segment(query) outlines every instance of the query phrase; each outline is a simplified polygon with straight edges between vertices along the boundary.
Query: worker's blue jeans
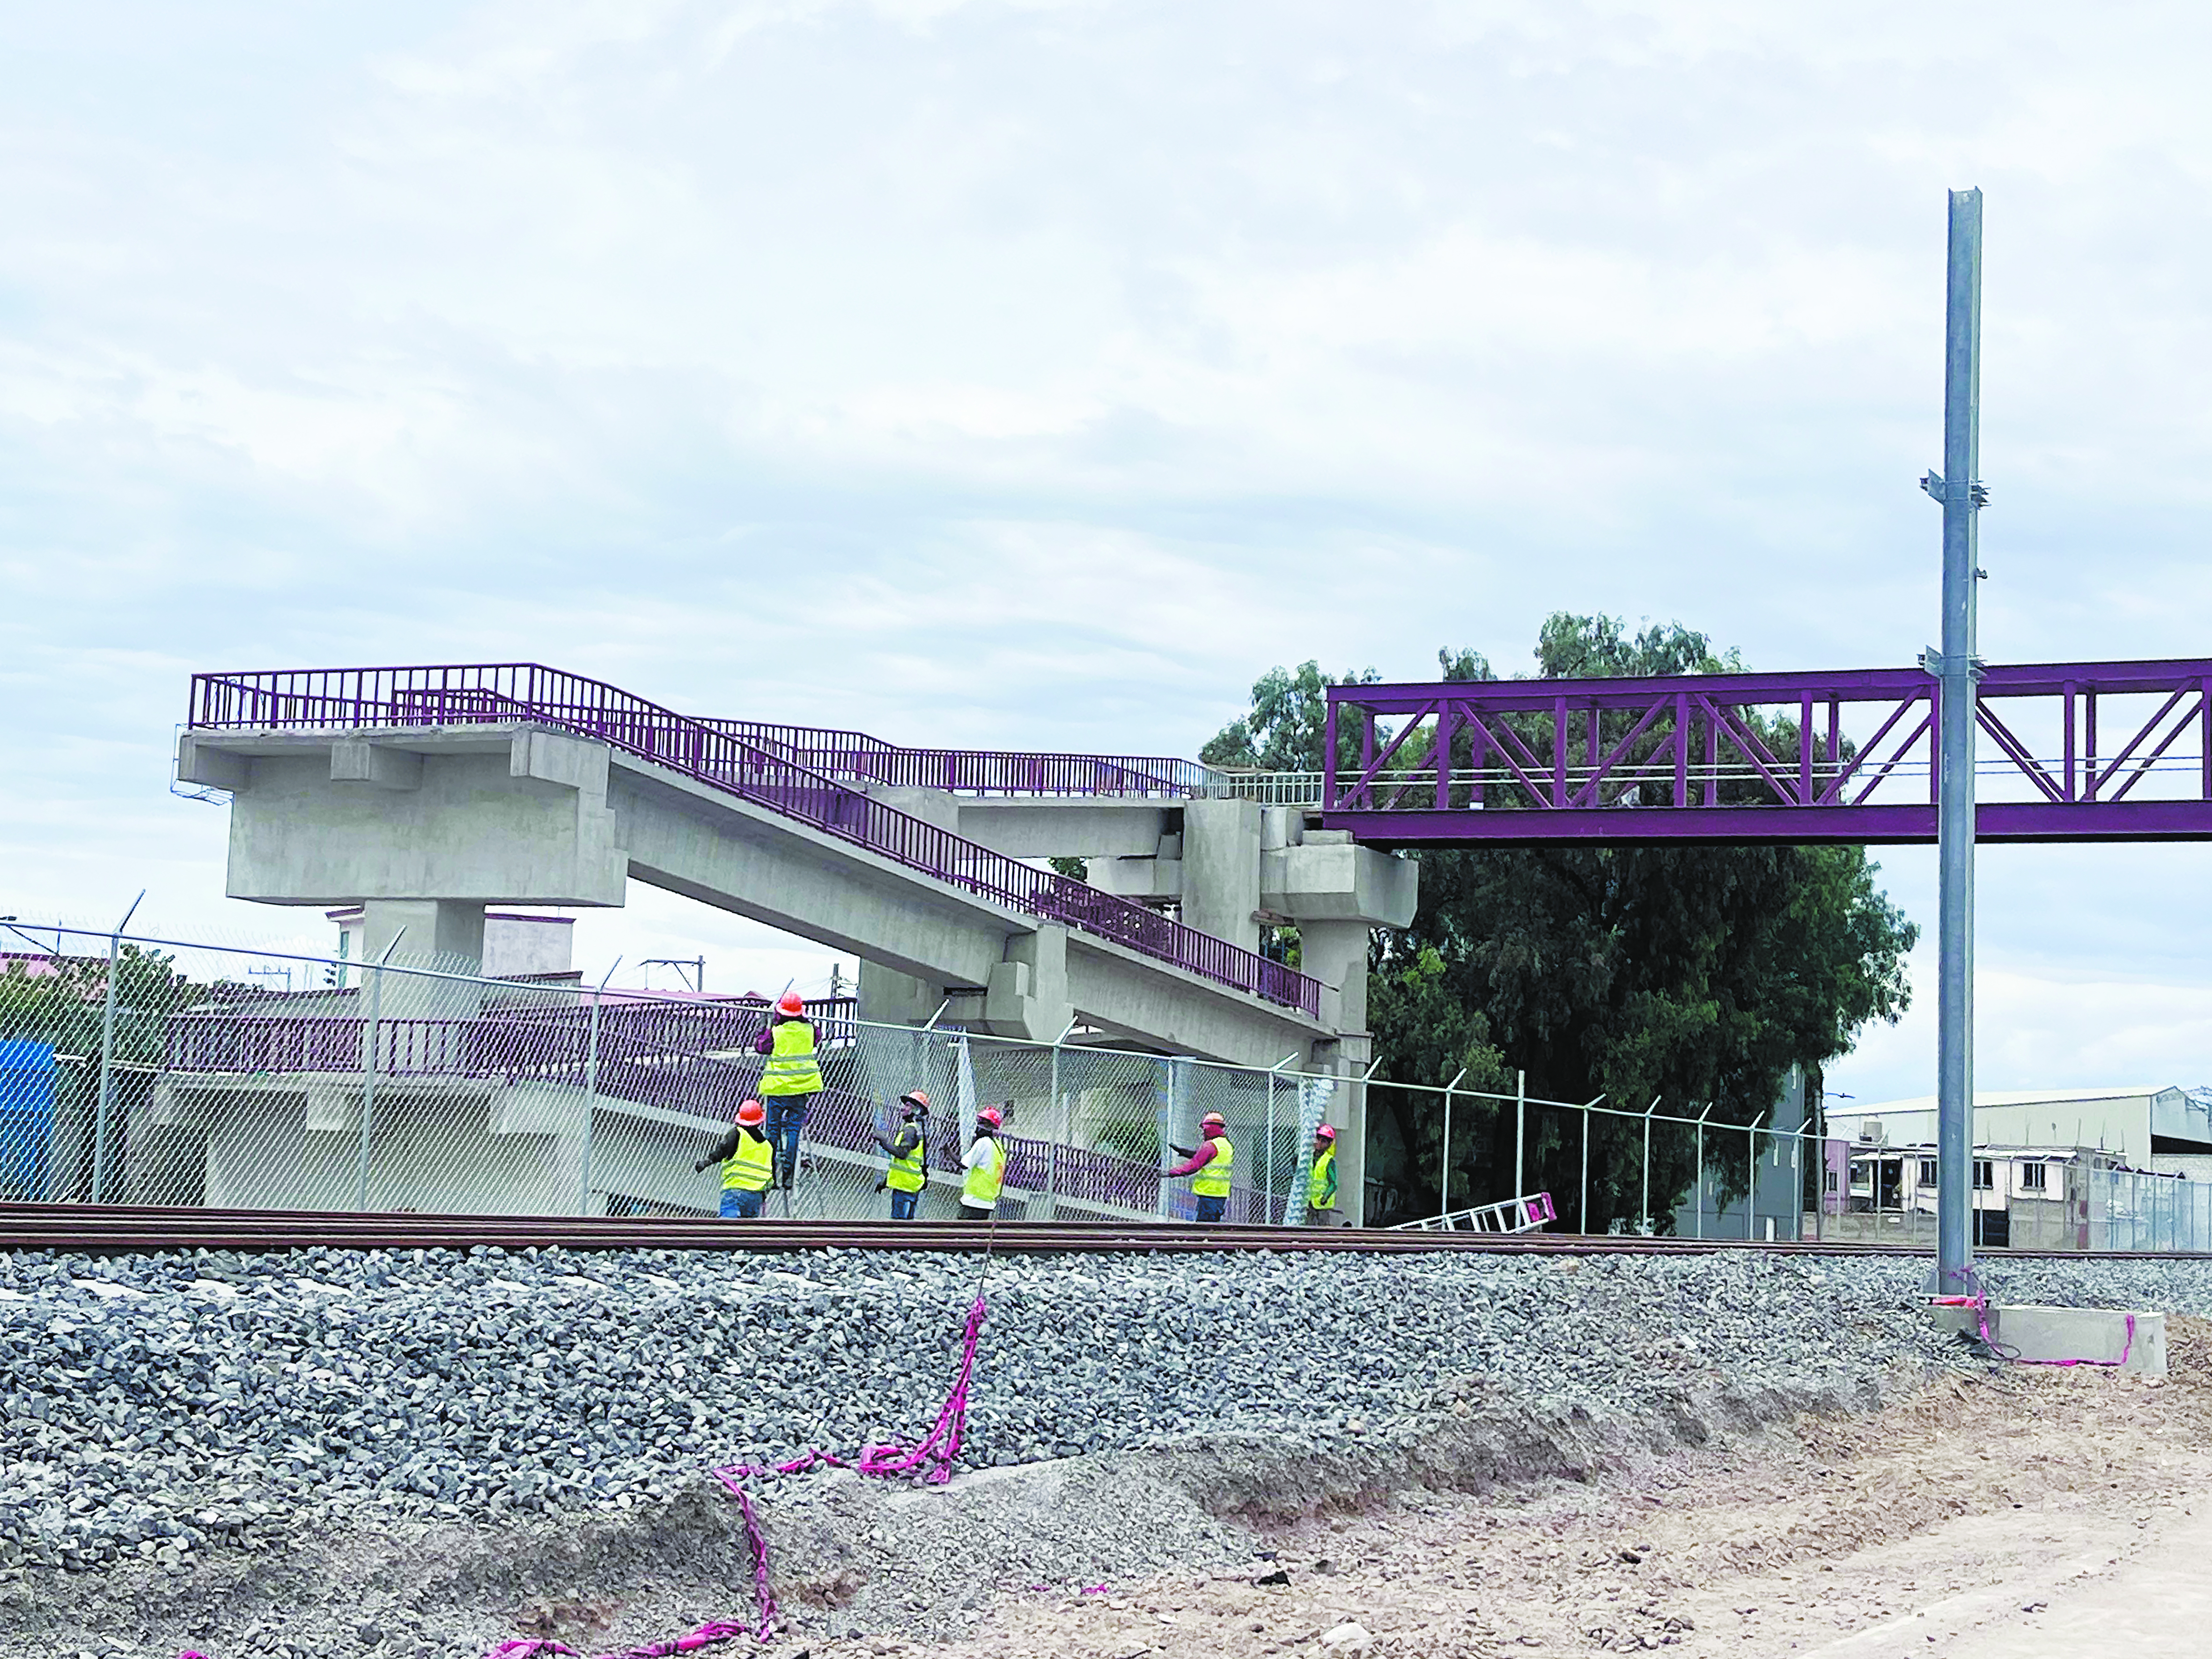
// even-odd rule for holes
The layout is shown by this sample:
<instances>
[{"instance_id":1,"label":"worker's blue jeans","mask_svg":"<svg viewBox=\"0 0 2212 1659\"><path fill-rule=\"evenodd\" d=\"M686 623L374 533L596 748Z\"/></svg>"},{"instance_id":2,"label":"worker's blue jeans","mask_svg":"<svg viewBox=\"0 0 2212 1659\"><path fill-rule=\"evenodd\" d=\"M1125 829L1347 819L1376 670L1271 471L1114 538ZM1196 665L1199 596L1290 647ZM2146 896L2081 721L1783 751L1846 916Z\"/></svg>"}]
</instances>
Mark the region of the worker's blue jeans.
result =
<instances>
[{"instance_id":1,"label":"worker's blue jeans","mask_svg":"<svg viewBox=\"0 0 2212 1659\"><path fill-rule=\"evenodd\" d=\"M763 1193L726 1187L720 1193L720 1214L722 1219L757 1219L762 1214Z\"/></svg>"},{"instance_id":2,"label":"worker's blue jeans","mask_svg":"<svg viewBox=\"0 0 2212 1659\"><path fill-rule=\"evenodd\" d=\"M803 1124L815 1094L763 1097L766 1115L765 1135L775 1150L775 1159L778 1183L790 1186L796 1169Z\"/></svg>"},{"instance_id":3,"label":"worker's blue jeans","mask_svg":"<svg viewBox=\"0 0 2212 1659\"><path fill-rule=\"evenodd\" d=\"M890 1216L895 1220L914 1220L920 1195L919 1191L890 1190Z\"/></svg>"},{"instance_id":4,"label":"worker's blue jeans","mask_svg":"<svg viewBox=\"0 0 2212 1659\"><path fill-rule=\"evenodd\" d=\"M1224 1220L1226 1202L1225 1196L1200 1196L1195 1197L1195 1220L1200 1223L1218 1222Z\"/></svg>"}]
</instances>

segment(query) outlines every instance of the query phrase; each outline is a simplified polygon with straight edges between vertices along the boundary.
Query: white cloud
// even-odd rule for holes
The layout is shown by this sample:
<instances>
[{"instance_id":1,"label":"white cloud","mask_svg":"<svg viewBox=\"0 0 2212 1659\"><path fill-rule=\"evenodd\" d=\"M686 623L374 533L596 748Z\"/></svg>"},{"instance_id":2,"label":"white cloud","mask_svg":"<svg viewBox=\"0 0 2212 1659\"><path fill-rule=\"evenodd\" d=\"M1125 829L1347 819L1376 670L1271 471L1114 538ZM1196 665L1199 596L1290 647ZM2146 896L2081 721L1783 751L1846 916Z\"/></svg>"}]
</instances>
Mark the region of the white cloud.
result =
<instances>
[{"instance_id":1,"label":"white cloud","mask_svg":"<svg viewBox=\"0 0 2212 1659\"><path fill-rule=\"evenodd\" d=\"M1439 645L1471 645L1515 667L1552 608L1682 619L1768 666L1907 663L1933 631L1936 516L1911 485L1937 445L1943 189L1989 188L1984 649L1999 659L2202 652L2212 604L2198 548L2212 470L2212 414L2192 368L2212 333L2212 110L2197 83L2212 21L2181 4L1921 6L1508 3L1366 8L1227 3L499 2L466 7L57 9L19 21L0 71L0 742L22 806L0 826L9 901L102 910L145 881L219 914L220 818L161 792L165 748L191 666L537 657L726 711L876 727L896 737L1190 753L1275 661L1422 673ZM1986 1070L2104 1061L2110 1044L2194 1052L2195 942L2212 920L2185 858L2111 847L1996 859L1984 914ZM1931 1050L1919 1014L1848 1063L1903 1080ZM1933 899L1909 853L1888 859L1916 915ZM2085 988L2143 984L2142 1020Z\"/></svg>"}]
</instances>

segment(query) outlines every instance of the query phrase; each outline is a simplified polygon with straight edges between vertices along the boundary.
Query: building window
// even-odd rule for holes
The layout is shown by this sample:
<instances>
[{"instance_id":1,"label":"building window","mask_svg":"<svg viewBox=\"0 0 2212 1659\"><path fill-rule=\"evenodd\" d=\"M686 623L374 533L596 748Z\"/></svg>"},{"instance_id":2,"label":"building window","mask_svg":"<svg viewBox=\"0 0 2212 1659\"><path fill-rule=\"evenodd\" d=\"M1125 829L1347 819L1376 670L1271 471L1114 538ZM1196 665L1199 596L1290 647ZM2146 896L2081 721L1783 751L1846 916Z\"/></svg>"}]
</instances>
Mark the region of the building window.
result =
<instances>
[{"instance_id":1,"label":"building window","mask_svg":"<svg viewBox=\"0 0 2212 1659\"><path fill-rule=\"evenodd\" d=\"M1825 1172L1825 1191L1834 1194L1838 1189L1838 1172L1832 1169Z\"/></svg>"},{"instance_id":2,"label":"building window","mask_svg":"<svg viewBox=\"0 0 2212 1659\"><path fill-rule=\"evenodd\" d=\"M1870 1191L1872 1187L1872 1169L1870 1165L1866 1163L1854 1163L1850 1169L1850 1187L1852 1191Z\"/></svg>"},{"instance_id":3,"label":"building window","mask_svg":"<svg viewBox=\"0 0 2212 1659\"><path fill-rule=\"evenodd\" d=\"M1931 1188L1938 1185L1938 1171L1937 1159L1924 1158L1918 1160L1917 1185L1925 1188Z\"/></svg>"},{"instance_id":4,"label":"building window","mask_svg":"<svg viewBox=\"0 0 2212 1659\"><path fill-rule=\"evenodd\" d=\"M2042 1192L2046 1190L2047 1165L2040 1162L2021 1163L2019 1170L2021 1188L2024 1191Z\"/></svg>"},{"instance_id":5,"label":"building window","mask_svg":"<svg viewBox=\"0 0 2212 1659\"><path fill-rule=\"evenodd\" d=\"M1993 1160L1976 1159L1973 1165L1973 1186L1976 1190L1987 1191L1995 1190Z\"/></svg>"}]
</instances>

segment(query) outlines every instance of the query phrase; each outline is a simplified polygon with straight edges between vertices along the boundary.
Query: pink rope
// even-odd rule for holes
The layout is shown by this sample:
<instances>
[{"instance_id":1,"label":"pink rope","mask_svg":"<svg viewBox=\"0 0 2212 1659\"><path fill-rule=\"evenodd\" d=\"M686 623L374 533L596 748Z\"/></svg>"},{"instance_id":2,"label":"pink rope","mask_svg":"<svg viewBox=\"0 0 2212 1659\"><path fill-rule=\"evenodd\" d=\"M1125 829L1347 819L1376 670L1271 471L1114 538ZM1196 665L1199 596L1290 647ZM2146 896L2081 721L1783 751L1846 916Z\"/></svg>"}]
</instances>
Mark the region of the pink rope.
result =
<instances>
[{"instance_id":1,"label":"pink rope","mask_svg":"<svg viewBox=\"0 0 2212 1659\"><path fill-rule=\"evenodd\" d=\"M850 1468L865 1477L912 1479L927 1486L948 1481L964 1438L970 1386L987 1308L980 1289L967 1317L962 1358L957 1378L929 1434L910 1449L892 1441L868 1445L852 1461L817 1449L787 1462L768 1466L738 1464L715 1468L710 1471L740 1503L746 1540L753 1559L759 1613L756 1635L763 1643L770 1640L780 1613L770 1589L766 1541L744 1481L761 1475L799 1474L818 1467ZM526 1656L493 1656L490 1659L534 1659Z\"/></svg>"},{"instance_id":2,"label":"pink rope","mask_svg":"<svg viewBox=\"0 0 2212 1659\"><path fill-rule=\"evenodd\" d=\"M2136 1316L2131 1312L2126 1314L2122 1355L2112 1360L2073 1358L2029 1359L1993 1337L1987 1324L1990 1299L1970 1268L1966 1279L1972 1290L1967 1296L1940 1296L1931 1299L1931 1306L1972 1307L1975 1311L1978 1337L1992 1355L2008 1363L2060 1367L2124 1368L2129 1360L2136 1331Z\"/></svg>"},{"instance_id":3,"label":"pink rope","mask_svg":"<svg viewBox=\"0 0 2212 1659\"><path fill-rule=\"evenodd\" d=\"M710 1620L683 1637L627 1650L619 1654L599 1655L599 1659L663 1659L748 1633L743 1626ZM489 1651L484 1659L546 1659L546 1656L574 1656L575 1650L555 1640L526 1638L505 1641Z\"/></svg>"},{"instance_id":4,"label":"pink rope","mask_svg":"<svg viewBox=\"0 0 2212 1659\"><path fill-rule=\"evenodd\" d=\"M770 1589L766 1540L744 1480L763 1475L799 1474L820 1466L850 1468L868 1478L911 1478L925 1485L947 1482L964 1440L969 1393L987 1306L980 1288L968 1315L958 1375L928 1435L910 1449L894 1442L870 1444L851 1461L819 1449L772 1466L734 1465L714 1468L712 1472L739 1502L746 1539L753 1562L759 1616L752 1631L739 1624L711 1621L679 1638L601 1656L597 1659L663 1659L750 1633L760 1643L771 1641L781 1614ZM575 1650L550 1638L516 1638L501 1643L484 1655L484 1659L576 1659ZM205 1656L187 1649L178 1659L205 1659ZM1103 1592L1103 1585L1081 1591L1085 1595Z\"/></svg>"}]
</instances>

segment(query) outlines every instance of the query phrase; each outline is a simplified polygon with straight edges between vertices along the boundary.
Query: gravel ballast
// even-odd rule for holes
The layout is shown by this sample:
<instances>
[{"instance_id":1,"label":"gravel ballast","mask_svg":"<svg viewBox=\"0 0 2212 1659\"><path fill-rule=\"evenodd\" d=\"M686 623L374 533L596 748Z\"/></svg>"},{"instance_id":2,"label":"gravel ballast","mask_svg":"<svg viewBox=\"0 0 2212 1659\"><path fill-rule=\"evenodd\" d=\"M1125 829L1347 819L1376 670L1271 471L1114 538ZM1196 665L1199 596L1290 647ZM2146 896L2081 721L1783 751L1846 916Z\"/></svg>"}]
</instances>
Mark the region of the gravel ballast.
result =
<instances>
[{"instance_id":1,"label":"gravel ballast","mask_svg":"<svg viewBox=\"0 0 2212 1659\"><path fill-rule=\"evenodd\" d=\"M750 1573L708 1464L769 1462L926 1431L949 1384L977 1264L941 1255L501 1252L303 1252L263 1256L0 1257L0 1652L203 1650L473 1654L522 1629L665 1636L646 1622L745 1615ZM774 1482L766 1511L795 1623L805 1630L957 1627L989 1588L1053 1586L1249 1554L1245 1520L1369 1498L1394 1486L1584 1475L1608 1460L1808 1409L1860 1409L1940 1367L1978 1365L1917 1309L1927 1262L1904 1257L1261 1254L996 1257L963 1464L994 1473L919 1496L838 1474ZM2212 1313L2212 1262L2033 1260L1986 1264L1998 1299ZM576 1599L597 1583L619 1607Z\"/></svg>"}]
</instances>

